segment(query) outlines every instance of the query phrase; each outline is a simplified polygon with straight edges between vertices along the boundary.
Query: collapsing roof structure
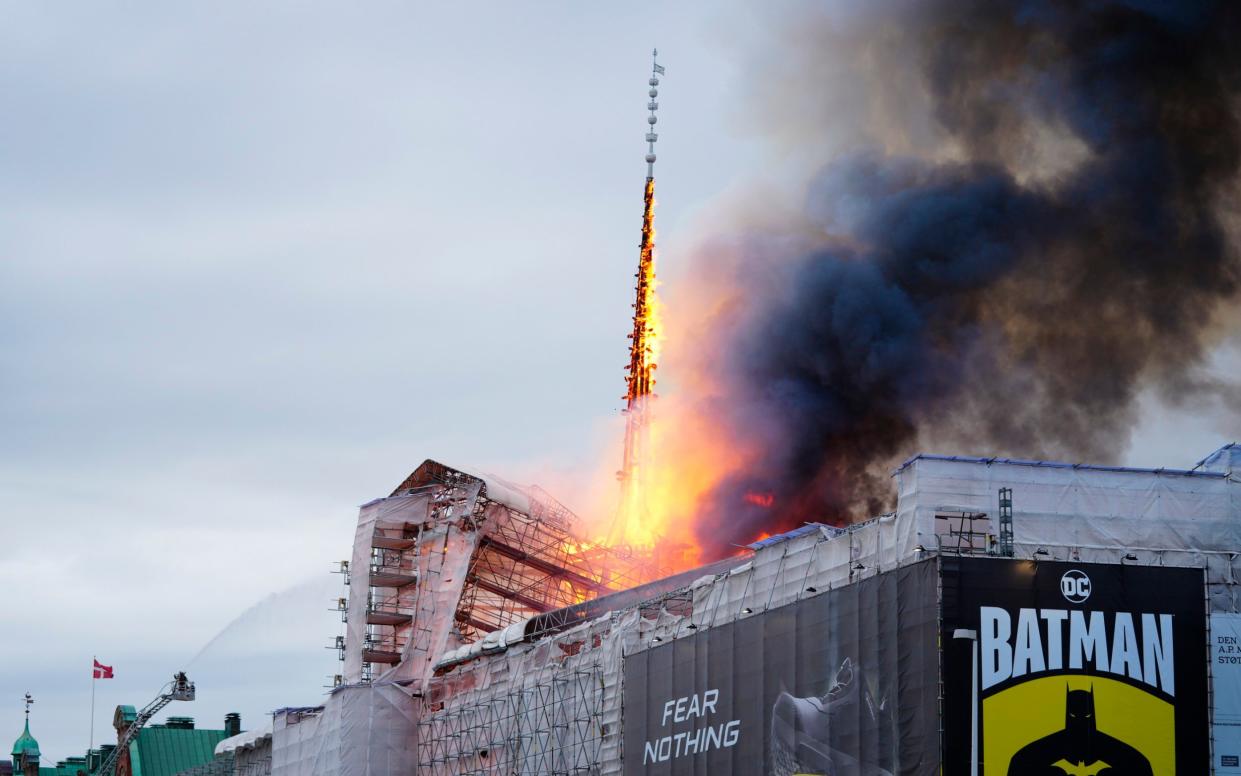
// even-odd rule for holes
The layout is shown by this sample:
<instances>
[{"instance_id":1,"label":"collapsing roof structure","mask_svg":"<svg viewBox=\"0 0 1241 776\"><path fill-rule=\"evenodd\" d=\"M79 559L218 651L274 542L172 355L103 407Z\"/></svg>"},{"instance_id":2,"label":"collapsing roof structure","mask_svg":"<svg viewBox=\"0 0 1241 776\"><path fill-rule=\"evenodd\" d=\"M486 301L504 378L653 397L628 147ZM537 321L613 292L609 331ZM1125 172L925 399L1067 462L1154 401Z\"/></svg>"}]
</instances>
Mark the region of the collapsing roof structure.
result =
<instances>
[{"instance_id":1,"label":"collapsing roof structure","mask_svg":"<svg viewBox=\"0 0 1241 776\"><path fill-rule=\"evenodd\" d=\"M533 617L635 586L659 574L644 557L634 553L590 544L576 534L574 514L538 488L522 488L492 476L472 473L427 460L386 497L362 506L348 570L347 632L341 647L345 684L376 680L424 682L429 676L428 665L444 653L465 646Z\"/></svg>"}]
</instances>

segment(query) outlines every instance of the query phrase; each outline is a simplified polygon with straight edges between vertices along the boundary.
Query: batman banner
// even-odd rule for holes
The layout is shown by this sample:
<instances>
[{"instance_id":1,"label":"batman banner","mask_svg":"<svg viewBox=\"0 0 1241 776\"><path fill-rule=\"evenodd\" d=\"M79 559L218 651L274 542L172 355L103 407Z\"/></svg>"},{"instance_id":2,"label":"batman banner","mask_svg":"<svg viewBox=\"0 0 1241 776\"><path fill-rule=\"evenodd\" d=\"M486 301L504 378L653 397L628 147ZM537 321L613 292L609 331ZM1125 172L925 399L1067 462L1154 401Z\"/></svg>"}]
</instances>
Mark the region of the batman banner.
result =
<instances>
[{"instance_id":1,"label":"batman banner","mask_svg":"<svg viewBox=\"0 0 1241 776\"><path fill-rule=\"evenodd\" d=\"M1197 776L1208 773L1209 757L1205 652L1206 618L1202 569L1195 569L978 558L943 558L942 578L946 773L999 776Z\"/></svg>"}]
</instances>

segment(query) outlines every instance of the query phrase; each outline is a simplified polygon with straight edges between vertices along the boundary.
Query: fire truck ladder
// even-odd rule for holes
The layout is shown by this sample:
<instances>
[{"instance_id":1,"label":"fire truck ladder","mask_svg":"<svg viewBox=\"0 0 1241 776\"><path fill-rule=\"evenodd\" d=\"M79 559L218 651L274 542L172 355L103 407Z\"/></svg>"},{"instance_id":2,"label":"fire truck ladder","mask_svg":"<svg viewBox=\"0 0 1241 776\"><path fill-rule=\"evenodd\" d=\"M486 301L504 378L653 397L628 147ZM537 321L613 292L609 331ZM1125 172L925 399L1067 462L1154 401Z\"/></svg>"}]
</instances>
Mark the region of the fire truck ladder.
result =
<instances>
[{"instance_id":1,"label":"fire truck ladder","mask_svg":"<svg viewBox=\"0 0 1241 776\"><path fill-rule=\"evenodd\" d=\"M168 684L164 686L159 695L138 712L134 720L121 735L116 746L96 772L96 776L113 776L117 760L122 751L126 751L129 744L141 728L160 711L172 701L191 701L195 699L195 684L189 680L184 672L178 672Z\"/></svg>"}]
</instances>

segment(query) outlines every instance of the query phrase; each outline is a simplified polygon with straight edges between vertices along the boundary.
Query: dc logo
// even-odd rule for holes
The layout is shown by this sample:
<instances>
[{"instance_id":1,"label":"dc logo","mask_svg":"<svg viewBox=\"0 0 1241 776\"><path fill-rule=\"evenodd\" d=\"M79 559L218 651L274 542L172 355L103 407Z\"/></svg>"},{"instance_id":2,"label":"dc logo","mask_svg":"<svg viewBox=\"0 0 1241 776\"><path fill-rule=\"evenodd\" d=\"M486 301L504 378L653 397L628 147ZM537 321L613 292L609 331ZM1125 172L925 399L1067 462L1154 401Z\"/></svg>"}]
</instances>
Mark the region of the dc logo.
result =
<instances>
[{"instance_id":1,"label":"dc logo","mask_svg":"<svg viewBox=\"0 0 1241 776\"><path fill-rule=\"evenodd\" d=\"M1069 602L1080 604L1087 600L1091 593L1091 580L1084 572L1075 569L1065 572L1060 581L1061 592Z\"/></svg>"}]
</instances>

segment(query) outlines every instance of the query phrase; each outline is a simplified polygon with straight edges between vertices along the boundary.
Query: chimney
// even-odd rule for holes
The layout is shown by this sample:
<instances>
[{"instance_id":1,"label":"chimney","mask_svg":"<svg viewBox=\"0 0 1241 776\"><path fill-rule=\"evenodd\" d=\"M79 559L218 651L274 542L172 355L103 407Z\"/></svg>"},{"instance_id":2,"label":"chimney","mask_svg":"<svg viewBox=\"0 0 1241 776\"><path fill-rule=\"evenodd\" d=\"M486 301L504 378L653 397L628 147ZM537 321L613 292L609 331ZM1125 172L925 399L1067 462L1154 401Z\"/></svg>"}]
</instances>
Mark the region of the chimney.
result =
<instances>
[{"instance_id":1,"label":"chimney","mask_svg":"<svg viewBox=\"0 0 1241 776\"><path fill-rule=\"evenodd\" d=\"M241 733L241 723L239 713L234 712L226 714L224 721L224 729L227 737L231 737Z\"/></svg>"}]
</instances>

